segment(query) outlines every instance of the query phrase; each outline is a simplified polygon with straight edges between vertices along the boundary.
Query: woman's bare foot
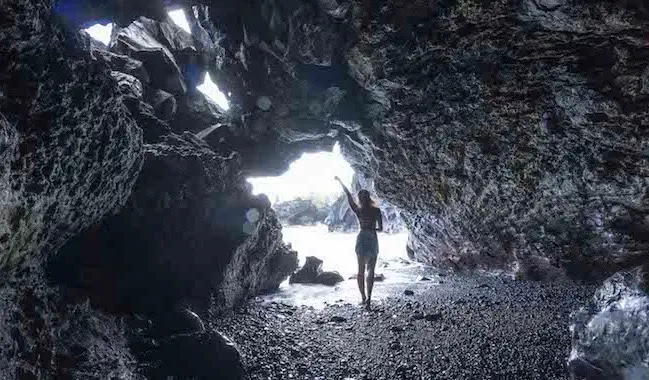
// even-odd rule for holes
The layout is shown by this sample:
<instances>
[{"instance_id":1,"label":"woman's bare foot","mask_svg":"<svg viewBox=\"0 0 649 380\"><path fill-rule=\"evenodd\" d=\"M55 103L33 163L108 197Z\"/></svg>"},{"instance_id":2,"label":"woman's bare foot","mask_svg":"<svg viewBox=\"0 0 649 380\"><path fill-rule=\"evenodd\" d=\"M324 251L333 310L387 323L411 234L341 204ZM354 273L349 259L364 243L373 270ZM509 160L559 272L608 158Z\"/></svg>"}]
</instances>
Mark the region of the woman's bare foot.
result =
<instances>
[{"instance_id":1,"label":"woman's bare foot","mask_svg":"<svg viewBox=\"0 0 649 380\"><path fill-rule=\"evenodd\" d=\"M363 305L367 303L367 300L365 296L362 297L361 305Z\"/></svg>"},{"instance_id":2,"label":"woman's bare foot","mask_svg":"<svg viewBox=\"0 0 649 380\"><path fill-rule=\"evenodd\" d=\"M367 299L365 304L365 308L367 311L371 311L371 300L369 299Z\"/></svg>"}]
</instances>

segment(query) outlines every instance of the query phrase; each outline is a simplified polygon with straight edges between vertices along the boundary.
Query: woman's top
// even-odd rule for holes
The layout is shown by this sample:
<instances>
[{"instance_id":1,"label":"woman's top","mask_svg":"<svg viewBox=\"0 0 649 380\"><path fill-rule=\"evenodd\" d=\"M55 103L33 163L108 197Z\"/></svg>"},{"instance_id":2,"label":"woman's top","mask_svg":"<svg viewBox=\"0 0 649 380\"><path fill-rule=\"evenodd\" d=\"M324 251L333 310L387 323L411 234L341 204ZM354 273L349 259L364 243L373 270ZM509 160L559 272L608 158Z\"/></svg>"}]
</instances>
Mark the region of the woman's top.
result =
<instances>
[{"instance_id":1,"label":"woman's top","mask_svg":"<svg viewBox=\"0 0 649 380\"><path fill-rule=\"evenodd\" d=\"M368 230L375 231L376 229L377 217L377 213L380 212L378 208L372 207L368 209L358 208L354 210L354 211L357 216L361 230Z\"/></svg>"}]
</instances>

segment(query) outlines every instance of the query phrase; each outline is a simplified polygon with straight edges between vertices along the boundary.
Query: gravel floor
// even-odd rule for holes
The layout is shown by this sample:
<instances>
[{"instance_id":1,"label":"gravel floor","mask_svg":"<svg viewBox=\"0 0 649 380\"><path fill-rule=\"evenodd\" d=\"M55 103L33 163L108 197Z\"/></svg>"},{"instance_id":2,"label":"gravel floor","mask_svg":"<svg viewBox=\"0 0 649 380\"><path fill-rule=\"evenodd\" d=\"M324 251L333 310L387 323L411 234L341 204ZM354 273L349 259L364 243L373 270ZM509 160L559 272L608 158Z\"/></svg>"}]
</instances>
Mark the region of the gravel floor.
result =
<instances>
[{"instance_id":1,"label":"gravel floor","mask_svg":"<svg viewBox=\"0 0 649 380\"><path fill-rule=\"evenodd\" d=\"M592 287L563 282L547 283L514 281L496 277L464 276L449 275L442 277L430 275L431 280L408 284L376 284L391 295L377 302L371 312L364 311L362 307L340 300L322 309L260 300L252 303L245 309L224 317L215 322L217 327L237 343L244 357L250 379L455 379L569 379L565 365L570 346L568 327L569 313L579 307L595 291ZM405 290L412 290L415 295L405 295Z\"/></svg>"}]
</instances>

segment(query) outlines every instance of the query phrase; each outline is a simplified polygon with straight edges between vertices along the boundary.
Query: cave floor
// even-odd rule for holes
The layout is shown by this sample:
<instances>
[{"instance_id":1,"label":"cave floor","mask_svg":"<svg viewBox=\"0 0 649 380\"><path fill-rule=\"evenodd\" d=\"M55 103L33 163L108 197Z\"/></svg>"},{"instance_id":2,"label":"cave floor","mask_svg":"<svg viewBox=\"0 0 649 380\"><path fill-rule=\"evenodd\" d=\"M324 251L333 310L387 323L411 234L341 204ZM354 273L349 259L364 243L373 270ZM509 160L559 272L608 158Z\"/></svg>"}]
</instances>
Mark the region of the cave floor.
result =
<instances>
[{"instance_id":1,"label":"cave floor","mask_svg":"<svg viewBox=\"0 0 649 380\"><path fill-rule=\"evenodd\" d=\"M448 274L442 277L430 274L431 281L409 283L377 283L376 288L383 295L370 312L344 298L330 303L323 307L304 306L267 297L257 299L244 309L225 316L216 321L216 327L237 343L244 357L249 379L324 379L359 380L366 379L569 379L565 364L570 350L569 313L585 303L586 298L592 295L595 287L563 281L545 282L516 281L496 276L462 275ZM404 295L405 289L414 291L414 295Z\"/></svg>"}]
</instances>

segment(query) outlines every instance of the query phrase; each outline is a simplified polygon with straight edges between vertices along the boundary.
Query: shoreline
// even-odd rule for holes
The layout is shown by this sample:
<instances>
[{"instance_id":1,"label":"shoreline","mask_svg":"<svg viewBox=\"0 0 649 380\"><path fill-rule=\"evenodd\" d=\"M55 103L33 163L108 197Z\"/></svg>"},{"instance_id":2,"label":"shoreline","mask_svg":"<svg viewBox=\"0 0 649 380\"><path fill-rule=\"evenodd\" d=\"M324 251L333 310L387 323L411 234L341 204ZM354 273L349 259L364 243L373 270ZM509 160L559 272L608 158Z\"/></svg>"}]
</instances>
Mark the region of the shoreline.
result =
<instances>
[{"instance_id":1,"label":"shoreline","mask_svg":"<svg viewBox=\"0 0 649 380\"><path fill-rule=\"evenodd\" d=\"M409 284L376 284L376 289L387 294L384 298L375 301L372 312L366 312L355 302L340 300L328 303L322 308L292 305L290 300L274 301L260 297L243 309L213 321L219 329L237 343L243 355L248 379L352 379L356 380L399 379L570 379L566 366L570 347L569 314L584 305L596 287L567 281L549 282L515 281L501 277L460 274L449 274L440 281L428 281ZM412 296L403 295L406 289L415 292Z\"/></svg>"}]
</instances>

